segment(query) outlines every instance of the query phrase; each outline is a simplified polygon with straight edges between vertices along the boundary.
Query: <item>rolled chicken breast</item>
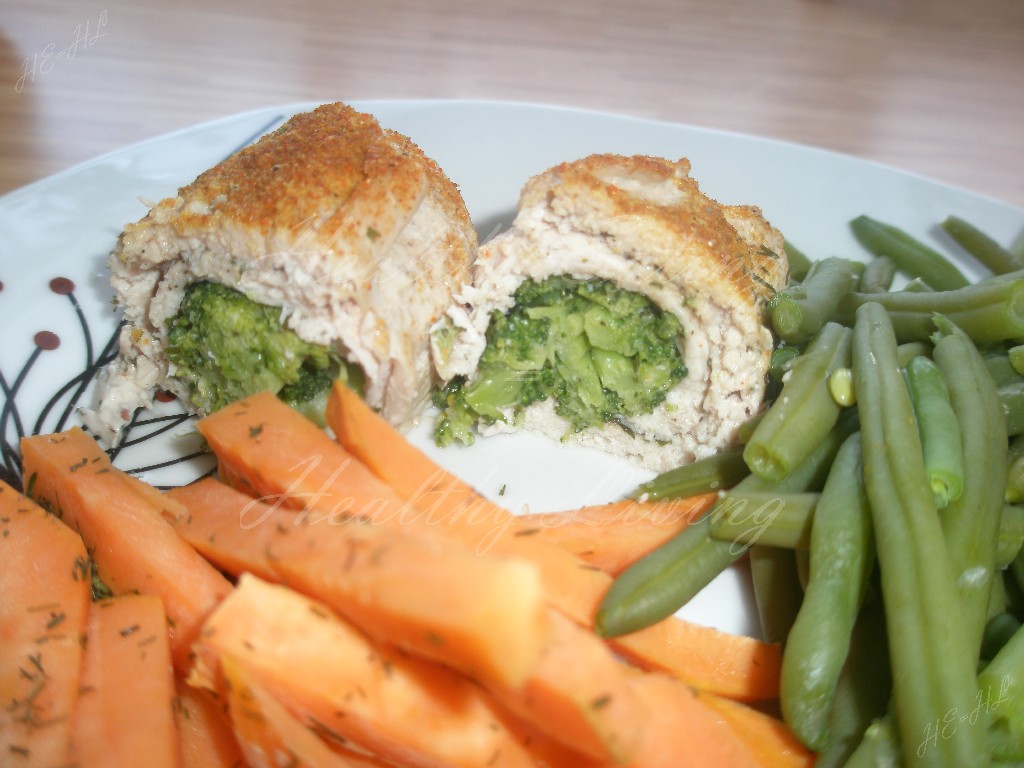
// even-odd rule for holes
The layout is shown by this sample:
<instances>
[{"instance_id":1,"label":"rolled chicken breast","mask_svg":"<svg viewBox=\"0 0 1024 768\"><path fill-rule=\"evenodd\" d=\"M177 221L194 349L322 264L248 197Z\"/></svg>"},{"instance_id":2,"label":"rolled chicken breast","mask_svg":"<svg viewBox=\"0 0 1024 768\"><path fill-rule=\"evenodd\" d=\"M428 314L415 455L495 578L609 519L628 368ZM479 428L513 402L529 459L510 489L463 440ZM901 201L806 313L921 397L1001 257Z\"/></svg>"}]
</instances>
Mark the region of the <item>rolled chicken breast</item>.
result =
<instances>
[{"instance_id":1,"label":"rolled chicken breast","mask_svg":"<svg viewBox=\"0 0 1024 768\"><path fill-rule=\"evenodd\" d=\"M657 472L692 461L734 442L738 426L757 412L764 396L773 337L766 324L767 301L789 276L783 239L754 206L722 205L704 195L690 175L690 163L643 156L596 155L555 167L529 180L523 188L513 226L480 246L470 283L462 288L432 336L433 359L444 386L435 400L441 409L434 435L439 444L518 429L535 429L562 441L590 446L629 458Z\"/></svg>"},{"instance_id":2,"label":"rolled chicken breast","mask_svg":"<svg viewBox=\"0 0 1024 768\"><path fill-rule=\"evenodd\" d=\"M140 221L126 225L109 260L116 303L125 313L118 358L102 375L87 423L111 443L136 409L150 404L160 389L176 394L192 410L203 414L255 390L272 389L291 403L315 411L331 381L344 376L391 422L402 425L419 414L435 382L429 352L429 330L451 303L454 288L466 282L478 242L459 190L413 142L345 104L335 102L292 117L283 126L204 173L174 196L157 203Z\"/></svg>"}]
</instances>

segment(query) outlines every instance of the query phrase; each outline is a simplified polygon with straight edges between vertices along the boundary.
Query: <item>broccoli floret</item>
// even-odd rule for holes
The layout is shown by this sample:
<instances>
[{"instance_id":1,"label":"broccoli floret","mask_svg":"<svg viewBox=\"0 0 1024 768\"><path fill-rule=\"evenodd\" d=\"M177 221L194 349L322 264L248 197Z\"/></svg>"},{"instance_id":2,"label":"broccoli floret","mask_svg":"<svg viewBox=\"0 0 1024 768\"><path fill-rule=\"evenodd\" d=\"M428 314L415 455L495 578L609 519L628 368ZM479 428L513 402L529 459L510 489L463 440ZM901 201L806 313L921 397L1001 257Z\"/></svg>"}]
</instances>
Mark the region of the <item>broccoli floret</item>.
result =
<instances>
[{"instance_id":1,"label":"broccoli floret","mask_svg":"<svg viewBox=\"0 0 1024 768\"><path fill-rule=\"evenodd\" d=\"M315 420L322 422L327 391L336 378L349 379L350 368L344 359L323 346L304 341L281 323L281 309L256 303L237 290L212 282L199 282L187 289L177 313L167 323L167 356L175 366L174 375L188 384L193 404L208 413L256 392L270 390Z\"/></svg>"},{"instance_id":2,"label":"broccoli floret","mask_svg":"<svg viewBox=\"0 0 1024 768\"><path fill-rule=\"evenodd\" d=\"M456 441L470 446L474 440L473 428L476 416L465 400L464 385L464 377L456 377L444 387L437 390L432 399L434 405L441 410L435 423L434 432L435 443L441 447L445 447Z\"/></svg>"},{"instance_id":3,"label":"broccoli floret","mask_svg":"<svg viewBox=\"0 0 1024 768\"><path fill-rule=\"evenodd\" d=\"M472 426L500 421L515 423L526 406L553 396L556 410L577 431L655 410L686 373L678 343L682 330L676 316L658 309L647 297L621 289L606 280L581 280L563 275L539 281L525 280L515 294L513 308L506 313L494 312L487 333L487 343L472 383L456 377L443 388L435 401L441 411L435 430L435 441L442 446L457 440L470 445L473 438Z\"/></svg>"}]
</instances>

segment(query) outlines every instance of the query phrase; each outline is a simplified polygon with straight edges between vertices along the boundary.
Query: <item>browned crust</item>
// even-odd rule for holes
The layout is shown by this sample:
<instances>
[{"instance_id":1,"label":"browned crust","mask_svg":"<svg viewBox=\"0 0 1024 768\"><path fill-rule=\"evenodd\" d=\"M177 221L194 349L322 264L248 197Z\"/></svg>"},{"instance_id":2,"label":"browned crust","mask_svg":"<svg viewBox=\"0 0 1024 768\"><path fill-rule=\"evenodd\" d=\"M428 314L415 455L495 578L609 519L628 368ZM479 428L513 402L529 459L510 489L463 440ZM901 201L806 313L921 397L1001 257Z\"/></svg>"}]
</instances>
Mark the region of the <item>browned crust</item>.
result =
<instances>
[{"instance_id":1,"label":"browned crust","mask_svg":"<svg viewBox=\"0 0 1024 768\"><path fill-rule=\"evenodd\" d=\"M201 174L195 181L180 190L178 195L188 203L200 203L214 207L212 216L244 224L264 234L271 230L296 230L315 225L323 242L366 234L344 231L353 222L331 215L340 210L365 180L386 180L388 194L373 199L361 219L386 221L394 210L413 209L426 183L451 220L467 231L473 227L457 187L415 143L395 131L383 129L375 118L341 102L322 105L310 111L294 115L281 127ZM179 216L178 225L182 230L209 225L210 214L185 210Z\"/></svg>"},{"instance_id":2,"label":"browned crust","mask_svg":"<svg viewBox=\"0 0 1024 768\"><path fill-rule=\"evenodd\" d=\"M343 104L330 104L292 117L281 127L201 174L194 182L179 191L184 200L217 204L219 213L265 232L272 227L285 228L301 226L311 215L323 209L326 200L333 201L332 210L345 201L364 177L363 170L367 149L380 139L382 132L375 119Z\"/></svg>"},{"instance_id":3,"label":"browned crust","mask_svg":"<svg viewBox=\"0 0 1024 768\"><path fill-rule=\"evenodd\" d=\"M458 228L464 231L473 232L473 226L467 208L457 185L447 177L436 161L425 154L418 145L402 134L385 129L385 134L392 139L402 152L416 159L423 167L436 197L441 204L447 219L458 223Z\"/></svg>"},{"instance_id":4,"label":"browned crust","mask_svg":"<svg viewBox=\"0 0 1024 768\"><path fill-rule=\"evenodd\" d=\"M666 254L663 249L653 249L649 254L663 274L680 283L696 270L706 275L715 275L715 284L742 301L750 301L761 309L774 292L785 283L788 273L781 235L765 221L758 208L751 206L723 206L701 192L696 181L689 176L690 164L685 158L675 161L657 157L598 154L558 165L528 182L520 202L520 209L538 201L539 195L583 198L605 217L609 231L622 231L628 221L643 221L646 228L660 233L660 242L678 244ZM614 179L616 173L654 185L667 184L677 192L676 198L670 202L638 194L632 189L621 188ZM742 220L748 230L746 240L727 218L727 213Z\"/></svg>"}]
</instances>

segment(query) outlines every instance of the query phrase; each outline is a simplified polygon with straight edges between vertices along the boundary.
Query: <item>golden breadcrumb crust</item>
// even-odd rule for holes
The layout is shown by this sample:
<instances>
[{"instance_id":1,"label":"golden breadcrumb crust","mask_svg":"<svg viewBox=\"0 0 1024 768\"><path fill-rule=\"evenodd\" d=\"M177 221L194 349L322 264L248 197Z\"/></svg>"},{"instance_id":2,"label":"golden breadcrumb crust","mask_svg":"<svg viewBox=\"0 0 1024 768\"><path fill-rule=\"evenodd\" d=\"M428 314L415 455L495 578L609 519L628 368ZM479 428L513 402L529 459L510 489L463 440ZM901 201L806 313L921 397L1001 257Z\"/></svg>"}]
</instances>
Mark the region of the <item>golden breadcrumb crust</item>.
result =
<instances>
[{"instance_id":1,"label":"golden breadcrumb crust","mask_svg":"<svg viewBox=\"0 0 1024 768\"><path fill-rule=\"evenodd\" d=\"M428 189L458 228L471 233L472 225L458 189L445 175L437 164L408 138L392 130L383 129L374 117L341 102L326 104L291 117L285 124L201 174L195 181L179 190L179 198L189 204L176 215L175 228L183 234L196 229L206 229L220 221L229 221L255 229L265 235L271 231L315 232L319 244L356 243L374 239L376 233L363 222L390 223L398 212L414 210ZM377 256L373 249L345 248L351 255L371 260ZM172 206L171 199L160 205Z\"/></svg>"},{"instance_id":2,"label":"golden breadcrumb crust","mask_svg":"<svg viewBox=\"0 0 1024 768\"><path fill-rule=\"evenodd\" d=\"M606 233L616 237L627 236L645 241L645 260L681 287L698 276L713 281L724 299L730 298L762 308L774 292L786 283L788 268L782 236L764 220L759 209L753 206L723 206L704 195L689 174L690 164L685 158L674 162L660 157L599 154L560 164L528 181L520 200L520 210L546 198L554 208L577 205L582 200L593 215L588 220L601 221Z\"/></svg>"}]
</instances>

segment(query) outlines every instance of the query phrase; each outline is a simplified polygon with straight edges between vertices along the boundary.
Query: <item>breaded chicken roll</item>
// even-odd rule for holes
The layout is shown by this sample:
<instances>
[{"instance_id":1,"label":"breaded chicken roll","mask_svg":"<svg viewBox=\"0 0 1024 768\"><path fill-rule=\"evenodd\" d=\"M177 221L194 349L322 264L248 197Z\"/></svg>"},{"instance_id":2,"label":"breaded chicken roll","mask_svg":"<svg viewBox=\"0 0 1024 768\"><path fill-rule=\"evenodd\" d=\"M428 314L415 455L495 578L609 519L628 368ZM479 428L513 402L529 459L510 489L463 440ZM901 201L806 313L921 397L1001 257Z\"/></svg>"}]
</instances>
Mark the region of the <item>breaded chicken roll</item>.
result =
<instances>
[{"instance_id":1,"label":"breaded chicken roll","mask_svg":"<svg viewBox=\"0 0 1024 768\"><path fill-rule=\"evenodd\" d=\"M125 229L109 259L116 302L125 312L119 357L101 377L97 403L87 422L111 442L136 409L148 405L158 389L171 391L198 413L209 412L254 391L268 389L315 416L331 381L344 376L392 423L402 424L420 412L433 386L428 331L449 306L454 288L466 282L477 239L459 190L414 143L347 105L335 102L292 117L283 126L209 170Z\"/></svg>"},{"instance_id":2,"label":"breaded chicken roll","mask_svg":"<svg viewBox=\"0 0 1024 768\"><path fill-rule=\"evenodd\" d=\"M757 412L763 398L773 338L765 323L766 303L788 277L782 236L754 207L722 205L704 195L689 175L690 163L643 156L598 155L560 165L527 181L511 228L481 246L469 283L431 337L435 364L445 386L434 399L440 409L434 437L439 444L522 428L538 430L556 438L627 456L648 468L660 471L707 455L734 441L738 426Z\"/></svg>"}]
</instances>

